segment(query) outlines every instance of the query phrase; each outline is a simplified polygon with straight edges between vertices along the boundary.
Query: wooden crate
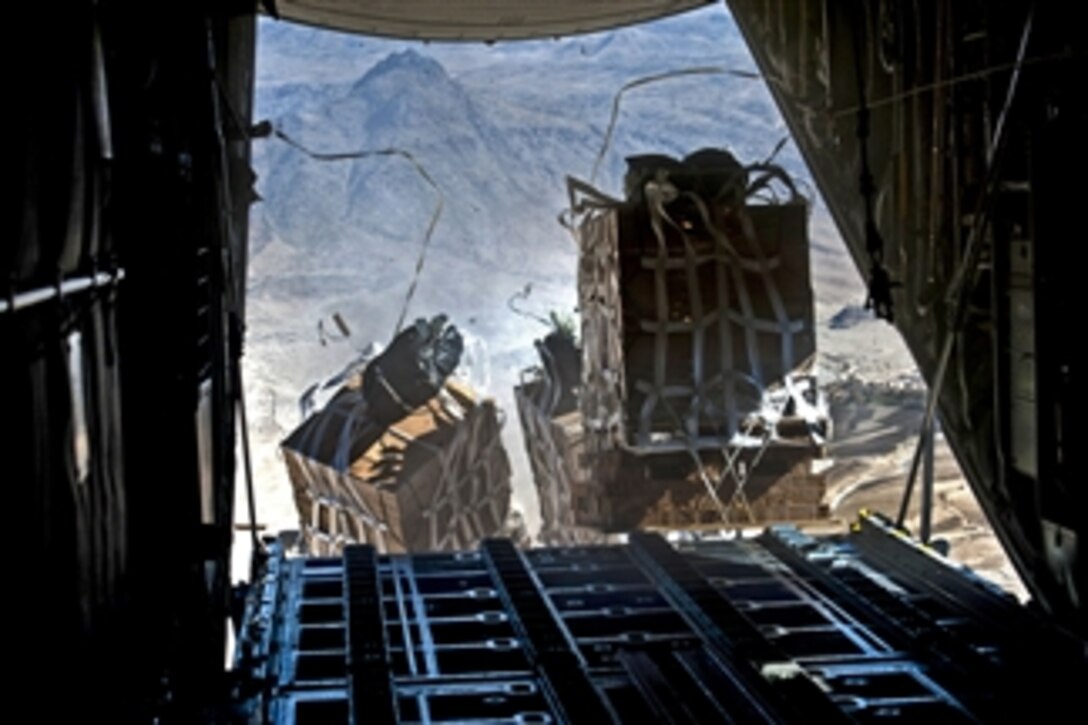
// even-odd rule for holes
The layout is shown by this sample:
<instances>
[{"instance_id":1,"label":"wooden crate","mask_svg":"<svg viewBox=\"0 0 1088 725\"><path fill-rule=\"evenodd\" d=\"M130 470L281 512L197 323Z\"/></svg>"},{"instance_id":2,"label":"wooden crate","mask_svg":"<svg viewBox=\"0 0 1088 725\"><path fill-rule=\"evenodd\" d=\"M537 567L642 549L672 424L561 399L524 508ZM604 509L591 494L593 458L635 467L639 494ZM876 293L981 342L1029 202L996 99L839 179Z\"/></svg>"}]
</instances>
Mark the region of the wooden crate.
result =
<instances>
[{"instance_id":1,"label":"wooden crate","mask_svg":"<svg viewBox=\"0 0 1088 725\"><path fill-rule=\"evenodd\" d=\"M611 524L614 530L650 528L685 529L717 524L735 526L761 525L782 522L819 520L830 516L824 500L827 486L825 473L814 473L815 449L778 444L769 447L743 488L743 498L733 496L737 489L734 482L726 480L715 492L727 511L724 519L717 504L709 494L703 481L695 474L683 479L668 479L634 475L612 486L614 500L626 502L626 506L617 508ZM753 453L745 452L739 459L751 461ZM707 467L713 472L717 467L711 463Z\"/></svg>"},{"instance_id":2,"label":"wooden crate","mask_svg":"<svg viewBox=\"0 0 1088 725\"><path fill-rule=\"evenodd\" d=\"M539 538L543 544L560 546L603 542L608 534L647 528L686 529L724 523L741 526L791 521L811 521L828 518L825 474L814 472L814 463L823 456L823 449L804 435L772 441L760 457L756 448L739 451L736 464L752 467L752 475L745 483L742 497L734 497L736 482L727 479L715 493L726 506L725 520L701 478L693 471L687 454L658 454L642 457L628 451L614 450L609 453L611 466L607 471L585 452L586 437L581 412L576 409L550 412L541 405L541 388L547 384L543 372L537 369L525 372L522 383L514 391L540 506L542 524ZM705 470L714 476L724 465L720 454L703 453ZM790 430L802 428L793 418L783 428Z\"/></svg>"},{"instance_id":3,"label":"wooden crate","mask_svg":"<svg viewBox=\"0 0 1088 725\"><path fill-rule=\"evenodd\" d=\"M618 448L642 453L668 453L693 447L698 451L719 449L762 404L765 390L814 358L815 340L805 204L741 205L704 201L702 214L674 210L665 220L645 196L624 202L586 206L577 226L580 245L579 287L585 384L581 398L590 451L603 453ZM675 170L669 178L680 191L704 181L712 171L700 170L694 180Z\"/></svg>"},{"instance_id":4,"label":"wooden crate","mask_svg":"<svg viewBox=\"0 0 1088 725\"><path fill-rule=\"evenodd\" d=\"M584 463L585 448L581 413L576 408L548 411L543 402L547 380L542 370L534 370L527 373L521 384L515 388L515 398L540 507L541 527L538 537L541 543L550 546L582 545L603 542L602 530L607 527L610 516L609 501L600 496L590 477L591 471Z\"/></svg>"},{"instance_id":5,"label":"wooden crate","mask_svg":"<svg viewBox=\"0 0 1088 725\"><path fill-rule=\"evenodd\" d=\"M498 411L492 399L478 400L467 387L451 379L439 394L396 423L384 428L367 421L358 375L348 382L326 407L303 422L281 445L300 517L304 540L312 553L323 555L338 552L346 542L369 542L385 553L473 549L481 539L498 533L506 521L510 499L510 465L501 441Z\"/></svg>"},{"instance_id":6,"label":"wooden crate","mask_svg":"<svg viewBox=\"0 0 1088 725\"><path fill-rule=\"evenodd\" d=\"M609 533L645 527L685 528L724 522L741 525L826 518L824 477L812 471L828 428L797 390L819 391L807 369L815 355L814 310L809 268L806 204L794 195L785 203L749 203L748 194L769 178L788 180L779 170L764 165L750 168L757 181L749 187L747 171L735 164L713 165L724 156L713 153L679 162L648 156L629 177L628 200L613 200L579 182L571 181L574 227L580 247L578 283L581 318L582 380L577 411L557 413L533 408L532 386L519 389L519 409L540 496L545 529L570 530L586 526ZM733 496L739 478L724 474L726 456L753 470L740 496Z\"/></svg>"}]
</instances>

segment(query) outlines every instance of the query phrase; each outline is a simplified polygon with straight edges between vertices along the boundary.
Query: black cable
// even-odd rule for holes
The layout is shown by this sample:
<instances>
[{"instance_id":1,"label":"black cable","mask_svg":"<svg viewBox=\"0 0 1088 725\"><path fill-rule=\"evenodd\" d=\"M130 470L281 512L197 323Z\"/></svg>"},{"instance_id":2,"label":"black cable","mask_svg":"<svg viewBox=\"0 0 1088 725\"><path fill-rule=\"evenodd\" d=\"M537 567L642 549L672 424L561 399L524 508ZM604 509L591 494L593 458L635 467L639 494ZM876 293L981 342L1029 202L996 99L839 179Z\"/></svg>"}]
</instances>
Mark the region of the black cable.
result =
<instances>
[{"instance_id":1,"label":"black cable","mask_svg":"<svg viewBox=\"0 0 1088 725\"><path fill-rule=\"evenodd\" d=\"M859 190L863 200L865 217L865 245L870 261L868 293L864 308L871 309L878 318L893 322L894 314L891 290L901 284L892 280L884 262L884 241L875 220L874 203L876 188L869 157L869 139L871 131L871 114L867 101L863 56L864 36L860 25L867 21L867 15L860 10L857 21L853 25L855 70L859 103L857 113L856 137L858 142L860 159Z\"/></svg>"},{"instance_id":2,"label":"black cable","mask_svg":"<svg viewBox=\"0 0 1088 725\"><path fill-rule=\"evenodd\" d=\"M261 122L253 127L251 133L258 136L272 135L316 161L331 162L363 159L377 157L400 157L409 162L417 173L435 192L438 198L424 235L412 278L394 330L394 336L401 331L416 290L424 265L433 234L444 209L445 197L439 185L411 152L398 148L368 149L346 152L321 152L313 150L267 122Z\"/></svg>"},{"instance_id":3,"label":"black cable","mask_svg":"<svg viewBox=\"0 0 1088 725\"><path fill-rule=\"evenodd\" d=\"M610 119L600 149L593 165L589 180L591 184L595 182L598 173L610 146L618 119L622 99L625 93L639 87L681 77L701 75L726 75L749 80L761 80L761 75L754 71L743 69L736 69L719 66L706 66L680 69L653 74L635 79L624 84L616 93L613 98Z\"/></svg>"},{"instance_id":4,"label":"black cable","mask_svg":"<svg viewBox=\"0 0 1088 725\"><path fill-rule=\"evenodd\" d=\"M507 299L507 307L516 314L525 318L533 320L549 328L553 327L552 321L530 311L520 308L515 305L516 300L527 301L532 289L531 283L529 283L521 290L516 292Z\"/></svg>"}]
</instances>

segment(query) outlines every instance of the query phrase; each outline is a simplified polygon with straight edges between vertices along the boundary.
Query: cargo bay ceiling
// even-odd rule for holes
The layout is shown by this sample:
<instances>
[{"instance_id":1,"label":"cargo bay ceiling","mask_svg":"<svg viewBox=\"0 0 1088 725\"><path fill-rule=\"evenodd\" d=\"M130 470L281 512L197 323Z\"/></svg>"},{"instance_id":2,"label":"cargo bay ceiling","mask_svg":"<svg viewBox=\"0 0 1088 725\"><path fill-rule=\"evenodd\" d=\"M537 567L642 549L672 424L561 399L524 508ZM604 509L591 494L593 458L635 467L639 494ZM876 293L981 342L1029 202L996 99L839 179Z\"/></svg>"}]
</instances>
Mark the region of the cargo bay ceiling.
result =
<instances>
[{"instance_id":1,"label":"cargo bay ceiling","mask_svg":"<svg viewBox=\"0 0 1088 725\"><path fill-rule=\"evenodd\" d=\"M590 32L651 20L712 4L712 0L507 0L453 2L446 0L278 0L265 3L266 10L283 18L303 23L370 35L434 41L491 41L551 37Z\"/></svg>"}]
</instances>

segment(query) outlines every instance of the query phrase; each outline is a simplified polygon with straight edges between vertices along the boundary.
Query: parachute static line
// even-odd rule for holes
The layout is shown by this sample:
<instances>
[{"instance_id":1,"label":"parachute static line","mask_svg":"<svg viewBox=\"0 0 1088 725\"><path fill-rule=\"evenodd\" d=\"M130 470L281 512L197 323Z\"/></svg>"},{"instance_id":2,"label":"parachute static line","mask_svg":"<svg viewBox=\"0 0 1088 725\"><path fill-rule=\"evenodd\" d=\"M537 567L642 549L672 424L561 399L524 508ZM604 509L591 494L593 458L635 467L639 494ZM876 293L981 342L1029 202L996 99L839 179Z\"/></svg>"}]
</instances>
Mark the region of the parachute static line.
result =
<instances>
[{"instance_id":1,"label":"parachute static line","mask_svg":"<svg viewBox=\"0 0 1088 725\"><path fill-rule=\"evenodd\" d=\"M567 209L561 212L558 218L559 224L572 233L577 244L577 234L572 221L579 211L575 209L575 190L581 193L583 199L592 199L591 204L608 206L617 204L621 202L601 192L593 186L602 164L610 148L617 123L623 97L627 92L637 88L672 79L703 75L727 75L748 80L759 80L764 78L761 74L752 70L730 68L722 66L697 66L652 74L634 79L626 83L618 89L613 98L610 116L599 152L596 157L587 184L569 175L566 180L570 197L570 203ZM787 135L780 139L762 165L768 166L791 138Z\"/></svg>"},{"instance_id":2,"label":"parachute static line","mask_svg":"<svg viewBox=\"0 0 1088 725\"><path fill-rule=\"evenodd\" d=\"M663 81L683 77L701 75L727 75L750 80L759 80L762 76L755 71L728 68L720 66L701 66L662 72L638 78L624 84L616 93L613 99L610 119L604 137L601 148L595 160L589 179L591 184L595 183L599 169L609 149L619 114L622 98L628 91L644 86Z\"/></svg>"},{"instance_id":3,"label":"parachute static line","mask_svg":"<svg viewBox=\"0 0 1088 725\"><path fill-rule=\"evenodd\" d=\"M445 197L439 185L411 152L395 147L344 152L319 152L311 149L290 136L280 129L274 127L270 130L273 135L316 161L328 162L349 161L380 157L399 157L408 161L417 173L435 192L437 196L436 204L425 231L413 274L393 332L394 337L400 332L418 285L428 249L438 222L444 210Z\"/></svg>"},{"instance_id":4,"label":"parachute static line","mask_svg":"<svg viewBox=\"0 0 1088 725\"><path fill-rule=\"evenodd\" d=\"M517 306L516 302L521 301L527 301L532 291L532 282L526 284L523 288L510 296L507 301L507 307L516 314L522 317L533 320L547 327L552 327L553 322L535 313Z\"/></svg>"}]
</instances>

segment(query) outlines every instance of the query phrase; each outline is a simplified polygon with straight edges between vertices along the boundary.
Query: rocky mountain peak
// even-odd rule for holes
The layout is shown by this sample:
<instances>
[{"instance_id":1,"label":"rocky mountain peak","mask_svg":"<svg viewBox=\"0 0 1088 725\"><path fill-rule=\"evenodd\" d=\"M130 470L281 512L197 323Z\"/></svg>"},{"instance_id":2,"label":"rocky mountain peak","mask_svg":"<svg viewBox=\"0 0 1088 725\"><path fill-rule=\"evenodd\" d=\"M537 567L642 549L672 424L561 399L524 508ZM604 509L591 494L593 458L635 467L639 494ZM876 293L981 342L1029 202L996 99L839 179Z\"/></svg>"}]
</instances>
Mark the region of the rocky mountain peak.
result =
<instances>
[{"instance_id":1,"label":"rocky mountain peak","mask_svg":"<svg viewBox=\"0 0 1088 725\"><path fill-rule=\"evenodd\" d=\"M453 84L444 67L434 58L422 54L413 49L407 49L402 51L391 53L364 73L355 84L353 90L364 91L377 85L392 82L399 84L405 83L424 82L430 85L441 83Z\"/></svg>"}]
</instances>

